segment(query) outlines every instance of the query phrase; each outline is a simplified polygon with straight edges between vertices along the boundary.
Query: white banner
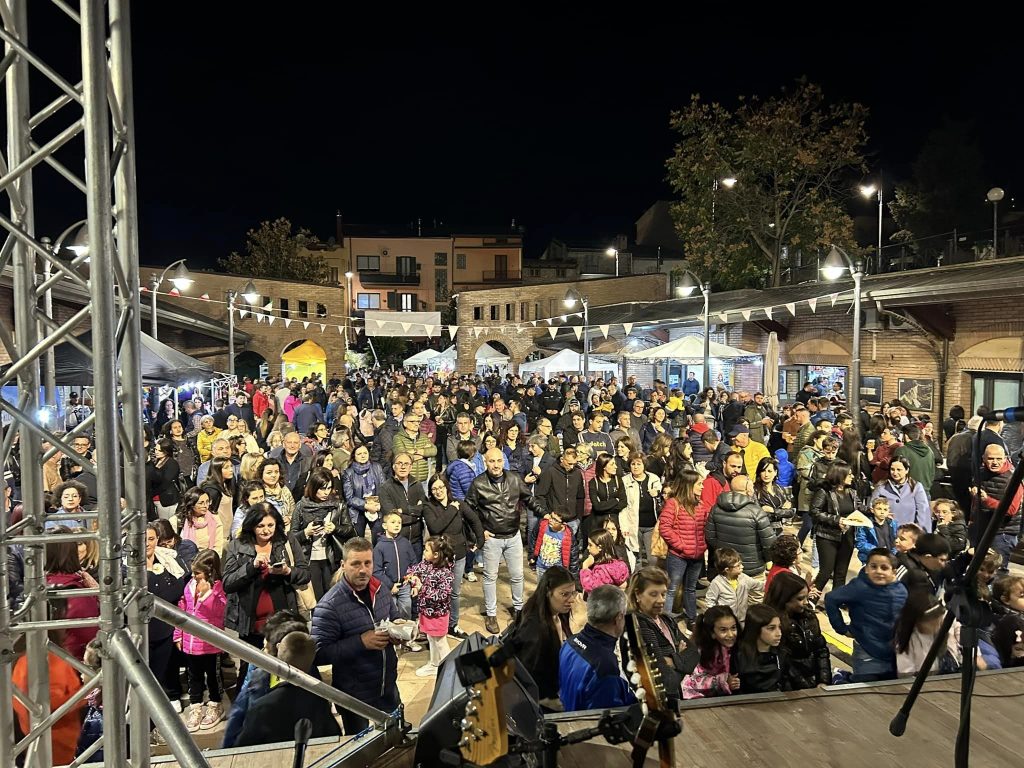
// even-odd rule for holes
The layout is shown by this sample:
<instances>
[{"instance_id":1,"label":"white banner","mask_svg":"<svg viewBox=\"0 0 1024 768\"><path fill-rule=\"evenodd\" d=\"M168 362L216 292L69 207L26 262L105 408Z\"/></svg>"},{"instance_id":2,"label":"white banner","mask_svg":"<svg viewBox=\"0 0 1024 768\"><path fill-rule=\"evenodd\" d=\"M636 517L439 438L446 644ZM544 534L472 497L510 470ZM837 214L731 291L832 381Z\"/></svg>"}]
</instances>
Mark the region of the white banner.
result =
<instances>
[{"instance_id":1,"label":"white banner","mask_svg":"<svg viewBox=\"0 0 1024 768\"><path fill-rule=\"evenodd\" d=\"M405 336L418 337L426 335L418 327L427 326L441 326L440 312L401 312L378 310L367 310L365 314L366 320L366 332L368 336ZM418 326L417 332L411 333L412 326Z\"/></svg>"}]
</instances>

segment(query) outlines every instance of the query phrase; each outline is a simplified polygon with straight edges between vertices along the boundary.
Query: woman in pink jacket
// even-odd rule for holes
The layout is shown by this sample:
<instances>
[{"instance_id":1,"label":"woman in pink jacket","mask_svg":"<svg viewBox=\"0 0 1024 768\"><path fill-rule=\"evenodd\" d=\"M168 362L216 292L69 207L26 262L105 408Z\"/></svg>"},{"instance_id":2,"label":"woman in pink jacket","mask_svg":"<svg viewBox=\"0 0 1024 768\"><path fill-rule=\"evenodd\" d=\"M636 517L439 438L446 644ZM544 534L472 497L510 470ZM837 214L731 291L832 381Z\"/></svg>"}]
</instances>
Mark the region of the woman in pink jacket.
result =
<instances>
[{"instance_id":1,"label":"woman in pink jacket","mask_svg":"<svg viewBox=\"0 0 1024 768\"><path fill-rule=\"evenodd\" d=\"M675 494L667 500L659 518L659 532L669 548L666 567L669 577L669 586L666 597L666 612L674 616L674 598L681 582L684 590L684 605L688 626L692 626L697 617L696 587L704 562L707 545L705 539L705 526L711 508L701 498L703 480L697 472L683 469L675 486Z\"/></svg>"},{"instance_id":2,"label":"woman in pink jacket","mask_svg":"<svg viewBox=\"0 0 1024 768\"><path fill-rule=\"evenodd\" d=\"M609 531L601 530L591 536L588 546L589 556L581 563L580 576L580 582L585 596L598 586L609 584L623 588L628 580L630 575L628 565L616 555L615 539Z\"/></svg>"},{"instance_id":3,"label":"woman in pink jacket","mask_svg":"<svg viewBox=\"0 0 1024 768\"><path fill-rule=\"evenodd\" d=\"M78 543L73 541L53 542L46 545L46 585L59 589L70 589L97 588L98 584L81 566L78 553ZM77 658L82 659L87 645L97 635L98 627L76 627L66 631L63 647ZM99 605L98 598L94 596L67 597L65 619L91 618L99 616ZM71 529L64 526L58 526L47 533L64 534L72 533Z\"/></svg>"},{"instance_id":4,"label":"woman in pink jacket","mask_svg":"<svg viewBox=\"0 0 1024 768\"><path fill-rule=\"evenodd\" d=\"M189 684L190 710L185 723L190 733L215 727L223 717L222 697L218 677L218 658L221 652L217 647L179 629L174 630L174 642L185 655ZM179 608L196 618L223 630L226 605L226 596L221 583L221 564L219 555L211 549L204 549L198 553L191 566L193 577L187 585L179 602ZM209 700L204 708L203 697L205 688L209 690Z\"/></svg>"}]
</instances>

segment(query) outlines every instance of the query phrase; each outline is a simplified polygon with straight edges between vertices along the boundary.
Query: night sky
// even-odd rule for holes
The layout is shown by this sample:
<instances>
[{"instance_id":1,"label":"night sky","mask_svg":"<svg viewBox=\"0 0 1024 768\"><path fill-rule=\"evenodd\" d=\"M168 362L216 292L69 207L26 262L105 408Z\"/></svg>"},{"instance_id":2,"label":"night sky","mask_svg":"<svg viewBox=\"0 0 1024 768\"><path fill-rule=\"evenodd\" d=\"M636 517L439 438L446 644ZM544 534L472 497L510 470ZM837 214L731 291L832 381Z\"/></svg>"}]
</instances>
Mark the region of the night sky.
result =
<instances>
[{"instance_id":1,"label":"night sky","mask_svg":"<svg viewBox=\"0 0 1024 768\"><path fill-rule=\"evenodd\" d=\"M924 137L944 116L974 120L992 185L1003 186L1011 197L1024 175L1019 143L1022 113L1016 40L996 38L962 18L931 31L919 20L876 19L801 28L774 18L712 20L654 17L605 23L596 19L561 21L439 19L392 30L388 17L365 22L324 8L322 3L204 4L134 2L134 33L139 195L143 263L164 263L185 256L196 266L212 266L217 256L243 246L245 231L263 219L284 216L326 238L333 235L336 209L352 224L402 230L418 217L456 228L507 227L513 218L526 227L528 255L538 255L551 237L594 239L632 231L633 222L653 201L670 196L663 165L674 144L667 117L696 91L732 106L738 93L771 95L803 74L822 85L829 99L860 101L870 107L870 161L890 178L906 175ZM61 220L63 198L58 194L41 221ZM246 9L230 15L210 8Z\"/></svg>"}]
</instances>

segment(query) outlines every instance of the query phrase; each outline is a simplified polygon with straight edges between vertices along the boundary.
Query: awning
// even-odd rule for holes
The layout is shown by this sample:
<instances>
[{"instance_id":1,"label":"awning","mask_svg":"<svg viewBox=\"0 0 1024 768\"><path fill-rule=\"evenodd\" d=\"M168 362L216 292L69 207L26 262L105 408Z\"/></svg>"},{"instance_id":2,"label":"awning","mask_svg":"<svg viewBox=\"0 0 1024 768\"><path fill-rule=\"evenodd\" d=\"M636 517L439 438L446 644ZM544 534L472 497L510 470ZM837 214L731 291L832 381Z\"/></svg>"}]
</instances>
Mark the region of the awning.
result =
<instances>
[{"instance_id":1,"label":"awning","mask_svg":"<svg viewBox=\"0 0 1024 768\"><path fill-rule=\"evenodd\" d=\"M674 341L646 350L626 354L625 358L637 360L675 360L688 365L702 364L704 357L704 336L688 335ZM711 359L729 359L749 357L760 357L758 353L742 350L726 345L711 341L709 346Z\"/></svg>"},{"instance_id":2,"label":"awning","mask_svg":"<svg viewBox=\"0 0 1024 768\"><path fill-rule=\"evenodd\" d=\"M439 356L441 353L433 349L425 349L402 361L404 366L412 366L425 365L432 359Z\"/></svg>"},{"instance_id":3,"label":"awning","mask_svg":"<svg viewBox=\"0 0 1024 768\"><path fill-rule=\"evenodd\" d=\"M521 364L520 373L542 372L544 379L548 379L554 374L564 372L582 373L582 355L572 350L564 349L546 358ZM591 372L618 372L618 365L590 356L588 362L588 367Z\"/></svg>"}]
</instances>

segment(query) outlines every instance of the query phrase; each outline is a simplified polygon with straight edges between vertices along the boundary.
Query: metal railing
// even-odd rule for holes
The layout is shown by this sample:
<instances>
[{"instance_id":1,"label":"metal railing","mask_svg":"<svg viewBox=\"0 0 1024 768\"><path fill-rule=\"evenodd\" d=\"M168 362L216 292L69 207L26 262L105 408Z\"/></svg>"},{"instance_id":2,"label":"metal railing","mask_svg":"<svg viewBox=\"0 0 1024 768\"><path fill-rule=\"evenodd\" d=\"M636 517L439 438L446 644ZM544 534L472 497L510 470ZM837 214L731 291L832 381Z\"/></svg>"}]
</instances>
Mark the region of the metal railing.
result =
<instances>
[{"instance_id":1,"label":"metal railing","mask_svg":"<svg viewBox=\"0 0 1024 768\"><path fill-rule=\"evenodd\" d=\"M522 270L487 270L482 272L482 278L484 282L519 282L522 278Z\"/></svg>"},{"instance_id":2,"label":"metal railing","mask_svg":"<svg viewBox=\"0 0 1024 768\"><path fill-rule=\"evenodd\" d=\"M373 271L366 271L360 270L359 275L360 283L365 286L370 285L420 285L420 275L418 272L408 273L392 273Z\"/></svg>"}]
</instances>

